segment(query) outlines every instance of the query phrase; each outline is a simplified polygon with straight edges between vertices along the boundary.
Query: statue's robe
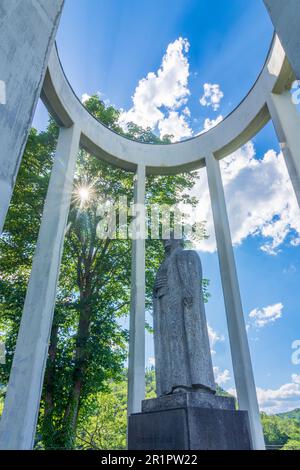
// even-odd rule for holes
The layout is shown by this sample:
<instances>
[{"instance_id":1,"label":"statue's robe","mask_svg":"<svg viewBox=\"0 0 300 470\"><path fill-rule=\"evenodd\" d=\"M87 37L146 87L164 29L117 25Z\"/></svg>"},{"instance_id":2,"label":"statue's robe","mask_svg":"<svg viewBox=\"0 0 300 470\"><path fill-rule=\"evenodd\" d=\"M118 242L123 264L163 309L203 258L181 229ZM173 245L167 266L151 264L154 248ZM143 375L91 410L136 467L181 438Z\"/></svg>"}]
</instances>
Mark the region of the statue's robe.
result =
<instances>
[{"instance_id":1,"label":"statue's robe","mask_svg":"<svg viewBox=\"0 0 300 470\"><path fill-rule=\"evenodd\" d=\"M182 390L188 390L204 389L215 393L215 386L203 298L202 287L202 269L200 259L196 252L177 248L165 259L158 272L154 288L153 305L155 360L157 396L161 396ZM186 296L192 299L192 303L186 306L183 301Z\"/></svg>"}]
</instances>

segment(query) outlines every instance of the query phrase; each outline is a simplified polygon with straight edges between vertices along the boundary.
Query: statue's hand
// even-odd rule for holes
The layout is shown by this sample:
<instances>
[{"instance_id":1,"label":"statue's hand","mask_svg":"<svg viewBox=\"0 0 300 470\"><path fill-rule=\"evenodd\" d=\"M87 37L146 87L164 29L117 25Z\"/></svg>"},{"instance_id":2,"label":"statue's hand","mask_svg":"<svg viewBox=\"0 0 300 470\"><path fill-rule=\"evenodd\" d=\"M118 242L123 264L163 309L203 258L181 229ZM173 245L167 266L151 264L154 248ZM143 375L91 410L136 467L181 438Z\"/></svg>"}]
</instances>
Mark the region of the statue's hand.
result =
<instances>
[{"instance_id":1,"label":"statue's hand","mask_svg":"<svg viewBox=\"0 0 300 470\"><path fill-rule=\"evenodd\" d=\"M164 287L164 281L162 279L158 278L155 283L154 288L154 290L158 291L160 289L163 287Z\"/></svg>"},{"instance_id":2,"label":"statue's hand","mask_svg":"<svg viewBox=\"0 0 300 470\"><path fill-rule=\"evenodd\" d=\"M193 303L193 296L191 292L187 291L184 292L183 300L184 306L188 308L192 307Z\"/></svg>"},{"instance_id":3,"label":"statue's hand","mask_svg":"<svg viewBox=\"0 0 300 470\"><path fill-rule=\"evenodd\" d=\"M159 291L165 287L166 287L167 283L167 279L166 275L161 274L159 275L158 275L155 281L154 286L154 295L157 296L158 296Z\"/></svg>"}]
</instances>

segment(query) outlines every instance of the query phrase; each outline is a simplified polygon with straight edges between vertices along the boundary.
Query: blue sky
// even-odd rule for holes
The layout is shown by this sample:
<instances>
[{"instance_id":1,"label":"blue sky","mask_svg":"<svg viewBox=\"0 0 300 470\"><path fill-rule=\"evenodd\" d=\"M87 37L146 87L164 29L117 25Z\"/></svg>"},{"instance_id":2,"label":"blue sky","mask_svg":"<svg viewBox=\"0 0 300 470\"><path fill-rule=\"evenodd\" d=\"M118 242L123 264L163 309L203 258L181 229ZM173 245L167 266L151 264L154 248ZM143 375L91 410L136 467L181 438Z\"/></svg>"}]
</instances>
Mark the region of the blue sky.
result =
<instances>
[{"instance_id":1,"label":"blue sky","mask_svg":"<svg viewBox=\"0 0 300 470\"><path fill-rule=\"evenodd\" d=\"M101 97L124 111L124 120L129 116L150 123L154 131L159 133L171 129L178 133L177 139L195 135L232 111L253 85L263 65L272 39L273 29L262 0L175 0L67 0L57 38L59 52L64 68L72 86L79 97L100 92ZM276 412L300 407L300 366L292 363L292 342L300 338L299 328L300 316L298 289L300 282L300 213L289 181L273 127L271 122L245 147L222 163L222 171L237 266L258 394L261 408L269 412ZM206 308L214 352L213 357L216 375L224 389L232 389L234 385L224 308L205 172L201 170L199 180L194 190L201 202L199 217L206 220L210 238L206 245L201 246L201 256L205 278L209 278L211 297ZM34 123L39 129L45 125L46 112L39 104ZM152 340L147 334L147 363L153 356ZM203 96L205 83L208 90L207 97Z\"/></svg>"}]
</instances>

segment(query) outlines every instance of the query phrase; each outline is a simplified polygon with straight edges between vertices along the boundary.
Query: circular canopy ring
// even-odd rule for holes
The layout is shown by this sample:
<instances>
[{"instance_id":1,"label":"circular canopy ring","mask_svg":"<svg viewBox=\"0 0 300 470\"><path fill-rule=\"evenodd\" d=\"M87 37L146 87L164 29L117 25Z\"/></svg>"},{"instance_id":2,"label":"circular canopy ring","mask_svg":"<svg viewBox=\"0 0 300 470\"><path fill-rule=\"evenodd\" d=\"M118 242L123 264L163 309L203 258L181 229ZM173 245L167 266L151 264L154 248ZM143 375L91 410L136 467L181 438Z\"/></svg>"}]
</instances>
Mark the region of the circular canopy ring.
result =
<instances>
[{"instance_id":1,"label":"circular canopy ring","mask_svg":"<svg viewBox=\"0 0 300 470\"><path fill-rule=\"evenodd\" d=\"M66 77L58 55L57 48L53 48L50 58L44 83L41 97L48 110L60 126L69 127L75 123L81 129L81 146L97 157L120 168L130 171L135 171L138 165L145 165L147 174L174 174L194 170L205 166L205 156L211 153L218 159L224 158L245 144L262 129L269 120L270 116L267 105L267 98L270 93L280 93L284 90L289 88L293 80L294 76L278 37L275 35L264 66L256 82L247 95L234 111L215 127L210 130L190 139L181 142L161 145L140 143L121 136L108 128L92 116L77 97Z\"/></svg>"}]
</instances>

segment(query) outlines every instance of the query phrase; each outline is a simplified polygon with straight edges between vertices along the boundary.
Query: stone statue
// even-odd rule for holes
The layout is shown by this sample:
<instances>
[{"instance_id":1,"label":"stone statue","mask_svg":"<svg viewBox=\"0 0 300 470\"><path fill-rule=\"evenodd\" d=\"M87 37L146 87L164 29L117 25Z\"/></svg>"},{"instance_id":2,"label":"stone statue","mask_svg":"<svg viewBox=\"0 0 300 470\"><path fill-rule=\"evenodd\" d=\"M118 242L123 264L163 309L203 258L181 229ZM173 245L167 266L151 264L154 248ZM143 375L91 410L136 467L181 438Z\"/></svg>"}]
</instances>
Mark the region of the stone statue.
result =
<instances>
[{"instance_id":1,"label":"stone statue","mask_svg":"<svg viewBox=\"0 0 300 470\"><path fill-rule=\"evenodd\" d=\"M170 240L164 241L165 259L159 269L155 282L153 295L154 307L153 317L154 321L154 336L156 372L157 398L142 400L141 413L131 413L128 418L128 450L134 450L238 450L251 450L252 446L249 428L249 418L246 410L235 410L235 400L231 397L217 396L215 386L202 291L202 271L200 259L195 251L184 250L182 240L174 240L174 234Z\"/></svg>"},{"instance_id":2,"label":"stone statue","mask_svg":"<svg viewBox=\"0 0 300 470\"><path fill-rule=\"evenodd\" d=\"M154 325L154 338L156 369L156 384L158 397L178 392L188 392L204 390L215 394L215 386L207 327L202 290L202 270L200 258L195 251L184 250L182 240L175 240L173 234L170 240L164 240L165 259L158 271L154 287L153 298L154 309L153 313Z\"/></svg>"}]
</instances>

